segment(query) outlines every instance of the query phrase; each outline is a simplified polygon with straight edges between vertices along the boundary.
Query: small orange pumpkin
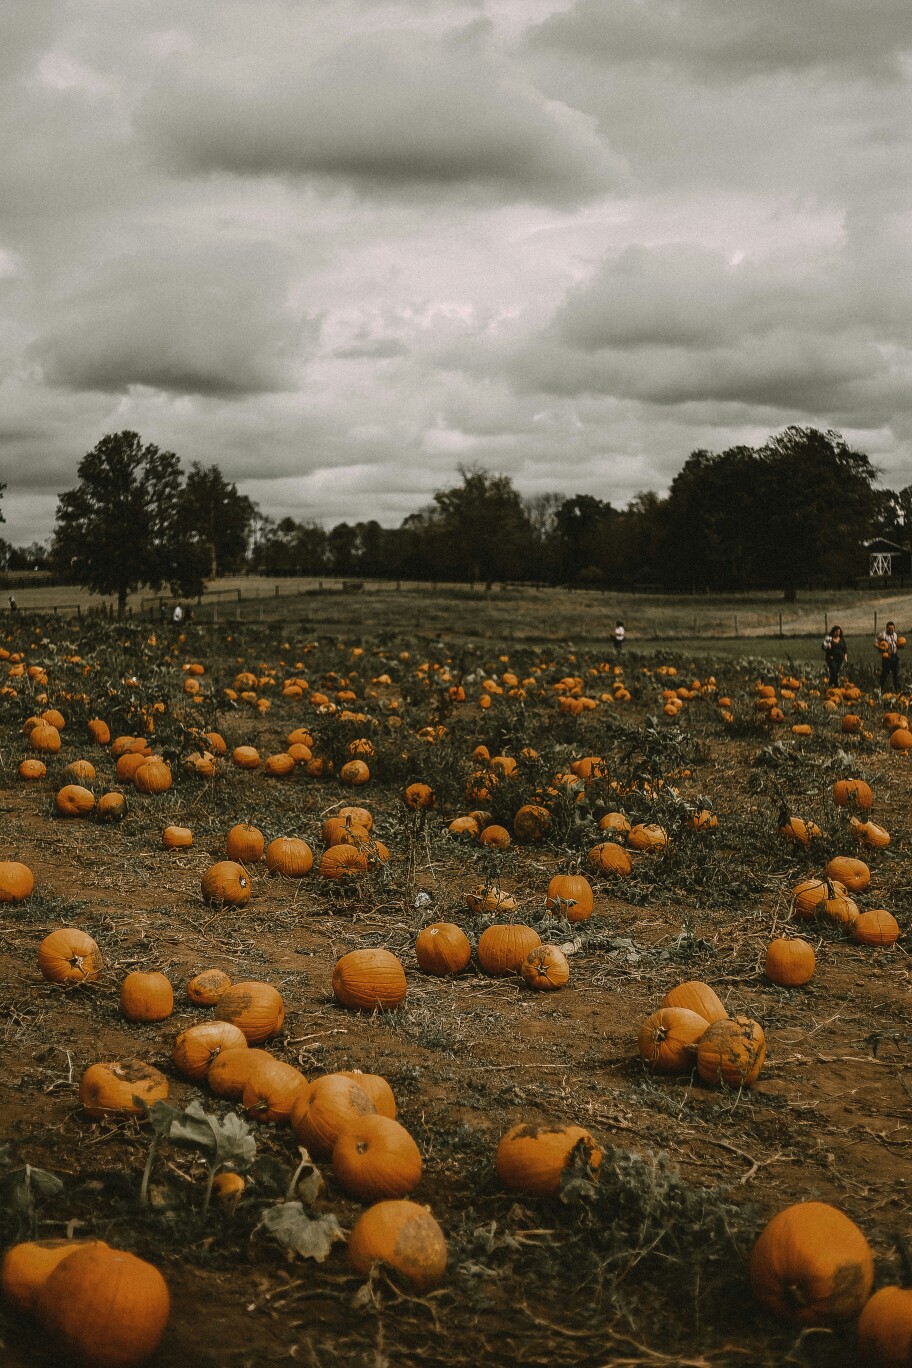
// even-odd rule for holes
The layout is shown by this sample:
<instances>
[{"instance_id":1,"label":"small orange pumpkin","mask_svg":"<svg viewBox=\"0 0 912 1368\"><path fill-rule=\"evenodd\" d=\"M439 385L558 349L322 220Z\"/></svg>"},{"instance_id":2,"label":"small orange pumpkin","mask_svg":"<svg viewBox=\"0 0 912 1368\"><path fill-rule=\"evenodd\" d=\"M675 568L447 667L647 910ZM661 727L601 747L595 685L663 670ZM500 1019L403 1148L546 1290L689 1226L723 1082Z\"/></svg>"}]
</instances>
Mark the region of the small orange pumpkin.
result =
<instances>
[{"instance_id":1,"label":"small orange pumpkin","mask_svg":"<svg viewBox=\"0 0 912 1368\"><path fill-rule=\"evenodd\" d=\"M255 863L263 857L265 839L261 830L247 823L238 823L229 830L226 840L226 854L228 859L242 864Z\"/></svg>"},{"instance_id":2,"label":"small orange pumpkin","mask_svg":"<svg viewBox=\"0 0 912 1368\"><path fill-rule=\"evenodd\" d=\"M166 1019L173 1012L174 998L172 985L164 974L157 972L134 971L127 975L121 985L120 996L121 1011L126 1020L133 1022L147 1021L152 1022Z\"/></svg>"},{"instance_id":3,"label":"small orange pumpkin","mask_svg":"<svg viewBox=\"0 0 912 1368\"><path fill-rule=\"evenodd\" d=\"M41 1325L78 1361L99 1368L138 1368L152 1356L164 1333L170 1314L170 1297L164 1278L154 1266L127 1252L116 1250L97 1242L74 1252L58 1264L37 1294L35 1310Z\"/></svg>"},{"instance_id":4,"label":"small orange pumpkin","mask_svg":"<svg viewBox=\"0 0 912 1368\"><path fill-rule=\"evenodd\" d=\"M439 1285L443 1278L447 1263L447 1244L441 1228L428 1209L408 1200L378 1202L361 1215L353 1229L348 1244L348 1257L353 1269L366 1277L377 1263L387 1265L407 1280L417 1293L426 1293Z\"/></svg>"},{"instance_id":5,"label":"small orange pumpkin","mask_svg":"<svg viewBox=\"0 0 912 1368\"><path fill-rule=\"evenodd\" d=\"M191 828L175 825L169 825L162 831L162 845L168 849L187 849L193 846L193 837Z\"/></svg>"},{"instance_id":6,"label":"small orange pumpkin","mask_svg":"<svg viewBox=\"0 0 912 1368\"><path fill-rule=\"evenodd\" d=\"M707 1030L709 1023L702 1015L683 1007L663 1007L647 1018L641 1027L638 1038L639 1055L654 1071L662 1073L675 1073L686 1072L694 1067L697 1043Z\"/></svg>"},{"instance_id":7,"label":"small orange pumpkin","mask_svg":"<svg viewBox=\"0 0 912 1368\"><path fill-rule=\"evenodd\" d=\"M830 860L826 867L826 874L829 879L843 884L850 893L862 892L870 882L870 868L864 861L850 857L838 856Z\"/></svg>"},{"instance_id":8,"label":"small orange pumpkin","mask_svg":"<svg viewBox=\"0 0 912 1368\"><path fill-rule=\"evenodd\" d=\"M231 980L227 973L217 968L213 968L196 974L187 983L187 996L194 1004L202 1006L214 1006L227 989L231 986Z\"/></svg>"},{"instance_id":9,"label":"small orange pumpkin","mask_svg":"<svg viewBox=\"0 0 912 1368\"><path fill-rule=\"evenodd\" d=\"M347 1073L335 1073L316 1078L295 1098L290 1115L291 1127L296 1138L314 1157L326 1157L332 1154L336 1140L344 1127L378 1110L367 1090L361 1084L357 1076Z\"/></svg>"},{"instance_id":10,"label":"small orange pumpkin","mask_svg":"<svg viewBox=\"0 0 912 1368\"><path fill-rule=\"evenodd\" d=\"M591 917L594 906L594 894L589 881L582 875L555 875L550 880L547 892L546 905L550 911L556 915L563 915L570 922L582 921Z\"/></svg>"},{"instance_id":11,"label":"small orange pumpkin","mask_svg":"<svg viewBox=\"0 0 912 1368\"><path fill-rule=\"evenodd\" d=\"M628 877L632 870L632 863L629 855L624 848L611 841L597 843L587 852L587 860L590 866L597 871L622 877Z\"/></svg>"},{"instance_id":12,"label":"small orange pumpkin","mask_svg":"<svg viewBox=\"0 0 912 1368\"><path fill-rule=\"evenodd\" d=\"M55 804L58 812L63 816L72 817L87 816L94 809L95 799L91 791L80 785L74 784L68 784L61 788L56 795Z\"/></svg>"},{"instance_id":13,"label":"small orange pumpkin","mask_svg":"<svg viewBox=\"0 0 912 1368\"><path fill-rule=\"evenodd\" d=\"M566 985L570 977L570 968L566 957L558 946L543 944L529 952L522 962L520 968L520 974L526 984L539 991L554 991Z\"/></svg>"},{"instance_id":14,"label":"small orange pumpkin","mask_svg":"<svg viewBox=\"0 0 912 1368\"><path fill-rule=\"evenodd\" d=\"M194 1081L205 1078L215 1060L224 1049L248 1049L246 1038L241 1030L231 1023L220 1021L206 1021L195 1024L183 1031L176 1037L172 1050L172 1060L182 1075Z\"/></svg>"},{"instance_id":15,"label":"small orange pumpkin","mask_svg":"<svg viewBox=\"0 0 912 1368\"><path fill-rule=\"evenodd\" d=\"M18 903L29 897L34 890L35 878L31 869L23 863L16 861L1 861L0 866L0 904L9 902Z\"/></svg>"},{"instance_id":16,"label":"small orange pumpkin","mask_svg":"<svg viewBox=\"0 0 912 1368\"><path fill-rule=\"evenodd\" d=\"M313 853L307 842L298 838L280 837L270 843L265 852L266 864L270 872L277 873L290 878L304 877L313 868Z\"/></svg>"},{"instance_id":17,"label":"small orange pumpkin","mask_svg":"<svg viewBox=\"0 0 912 1368\"><path fill-rule=\"evenodd\" d=\"M810 981L814 974L816 966L816 958L813 948L808 941L799 938L778 938L769 944L766 953L764 971L767 978L778 986L788 987L801 986Z\"/></svg>"},{"instance_id":18,"label":"small orange pumpkin","mask_svg":"<svg viewBox=\"0 0 912 1368\"><path fill-rule=\"evenodd\" d=\"M877 946L892 946L899 939L900 928L895 916L883 909L870 909L860 914L853 923L851 933L853 940L863 944Z\"/></svg>"},{"instance_id":19,"label":"small orange pumpkin","mask_svg":"<svg viewBox=\"0 0 912 1368\"><path fill-rule=\"evenodd\" d=\"M662 1007L685 1008L700 1015L709 1023L727 1019L728 1014L722 1002L710 986L700 981L688 981L673 988L666 993L662 1001Z\"/></svg>"},{"instance_id":20,"label":"small orange pumpkin","mask_svg":"<svg viewBox=\"0 0 912 1368\"><path fill-rule=\"evenodd\" d=\"M227 904L233 906L242 906L249 901L251 889L249 877L241 865L233 861L225 860L212 865L203 876L201 886L204 900L211 903Z\"/></svg>"},{"instance_id":21,"label":"small orange pumpkin","mask_svg":"<svg viewBox=\"0 0 912 1368\"><path fill-rule=\"evenodd\" d=\"M875 1292L864 1305L857 1323L857 1338L863 1361L881 1368L907 1368L912 1360L912 1290L895 1286L885 1286Z\"/></svg>"}]
</instances>

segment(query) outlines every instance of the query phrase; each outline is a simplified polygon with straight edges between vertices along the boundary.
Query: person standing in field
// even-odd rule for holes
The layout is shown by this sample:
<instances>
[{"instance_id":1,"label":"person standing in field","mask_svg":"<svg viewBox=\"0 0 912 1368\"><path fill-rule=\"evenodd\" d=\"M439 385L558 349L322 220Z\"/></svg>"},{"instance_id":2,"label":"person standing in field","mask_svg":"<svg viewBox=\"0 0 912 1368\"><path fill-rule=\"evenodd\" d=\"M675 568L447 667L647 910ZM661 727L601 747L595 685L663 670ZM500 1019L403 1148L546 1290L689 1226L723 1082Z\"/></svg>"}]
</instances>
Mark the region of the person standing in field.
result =
<instances>
[{"instance_id":1,"label":"person standing in field","mask_svg":"<svg viewBox=\"0 0 912 1368\"><path fill-rule=\"evenodd\" d=\"M829 688L838 688L840 673L846 664L848 654L847 645L840 625L834 625L823 641L825 660L829 673Z\"/></svg>"},{"instance_id":2,"label":"person standing in field","mask_svg":"<svg viewBox=\"0 0 912 1368\"><path fill-rule=\"evenodd\" d=\"M892 693L900 693L898 650L906 643L897 633L894 622L890 621L886 625L884 633L876 640L876 644L882 655L880 686L881 695L887 691L887 685L888 679L892 680Z\"/></svg>"},{"instance_id":3,"label":"person standing in field","mask_svg":"<svg viewBox=\"0 0 912 1368\"><path fill-rule=\"evenodd\" d=\"M613 642L616 653L620 654L622 650L625 637L625 630L623 622L618 619L613 634Z\"/></svg>"}]
</instances>

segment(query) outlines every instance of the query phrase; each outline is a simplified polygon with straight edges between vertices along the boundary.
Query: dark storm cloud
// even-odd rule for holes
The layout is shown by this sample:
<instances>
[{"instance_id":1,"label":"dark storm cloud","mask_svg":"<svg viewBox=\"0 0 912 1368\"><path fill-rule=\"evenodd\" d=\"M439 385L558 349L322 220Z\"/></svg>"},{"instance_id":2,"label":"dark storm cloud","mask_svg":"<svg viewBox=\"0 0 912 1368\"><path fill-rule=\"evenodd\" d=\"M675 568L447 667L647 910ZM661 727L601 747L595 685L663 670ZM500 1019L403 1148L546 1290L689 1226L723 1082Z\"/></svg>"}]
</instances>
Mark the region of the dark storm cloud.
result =
<instances>
[{"instance_id":1,"label":"dark storm cloud","mask_svg":"<svg viewBox=\"0 0 912 1368\"><path fill-rule=\"evenodd\" d=\"M182 394L231 397L288 389L296 384L295 357L313 341L313 324L292 314L285 304L283 264L276 254L260 246L209 249L193 253L141 254L106 264L90 285L61 302L60 320L32 345L31 355L42 365L47 382L75 390L122 392L135 385Z\"/></svg>"},{"instance_id":2,"label":"dark storm cloud","mask_svg":"<svg viewBox=\"0 0 912 1368\"><path fill-rule=\"evenodd\" d=\"M735 79L779 71L835 70L842 75L901 76L903 55L912 50L912 7L904 0L724 0L578 0L568 11L550 16L534 31L533 44L565 49L607 63L658 62L683 66L703 75Z\"/></svg>"},{"instance_id":3,"label":"dark storm cloud","mask_svg":"<svg viewBox=\"0 0 912 1368\"><path fill-rule=\"evenodd\" d=\"M618 179L619 166L589 118L564 105L548 101L517 71L495 58L475 31L443 41L404 31L358 37L309 62L280 60L279 68L260 80L237 82L229 72L218 82L192 71L153 90L137 115L137 128L168 165L189 176L221 171L240 176L320 176L354 183L362 189L393 191L418 188L480 188L495 196L568 204L603 193Z\"/></svg>"}]
</instances>

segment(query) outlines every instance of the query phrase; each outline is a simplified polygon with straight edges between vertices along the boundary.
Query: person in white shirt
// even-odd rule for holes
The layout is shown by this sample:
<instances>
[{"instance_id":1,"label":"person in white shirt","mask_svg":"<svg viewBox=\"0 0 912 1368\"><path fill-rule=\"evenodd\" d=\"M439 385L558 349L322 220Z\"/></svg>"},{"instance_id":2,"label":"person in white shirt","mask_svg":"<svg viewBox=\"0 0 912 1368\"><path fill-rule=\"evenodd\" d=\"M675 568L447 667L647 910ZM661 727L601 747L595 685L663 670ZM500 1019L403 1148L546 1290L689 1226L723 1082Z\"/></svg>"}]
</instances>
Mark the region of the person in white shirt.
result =
<instances>
[{"instance_id":1,"label":"person in white shirt","mask_svg":"<svg viewBox=\"0 0 912 1368\"><path fill-rule=\"evenodd\" d=\"M172 616L173 623L178 624L182 623L184 616L184 611L182 605L179 603L175 605Z\"/></svg>"},{"instance_id":2,"label":"person in white shirt","mask_svg":"<svg viewBox=\"0 0 912 1368\"><path fill-rule=\"evenodd\" d=\"M620 653L622 649L625 638L625 630L623 622L618 619L613 634L613 641L616 653Z\"/></svg>"}]
</instances>

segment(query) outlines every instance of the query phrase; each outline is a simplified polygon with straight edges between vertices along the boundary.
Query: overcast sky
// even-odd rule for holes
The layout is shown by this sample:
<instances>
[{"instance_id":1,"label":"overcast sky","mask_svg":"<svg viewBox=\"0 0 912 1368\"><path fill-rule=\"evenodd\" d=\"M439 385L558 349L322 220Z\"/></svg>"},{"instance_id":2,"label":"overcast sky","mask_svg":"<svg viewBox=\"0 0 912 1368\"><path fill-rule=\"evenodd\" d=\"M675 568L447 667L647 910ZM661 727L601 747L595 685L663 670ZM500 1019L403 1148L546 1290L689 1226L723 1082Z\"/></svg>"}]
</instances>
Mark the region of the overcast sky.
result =
<instances>
[{"instance_id":1,"label":"overcast sky","mask_svg":"<svg viewBox=\"0 0 912 1368\"><path fill-rule=\"evenodd\" d=\"M887 485L912 483L912 4L907 0L484 0L31 0L7 8L0 31L0 475L7 483L4 536L19 544L50 534L58 493L74 484L77 461L104 433L129 427L184 460L215 461L271 515L397 523L473 462L510 475L523 494L589 492L622 506L641 488L664 489L692 449L758 442L791 422L836 428L876 462Z\"/></svg>"}]
</instances>

